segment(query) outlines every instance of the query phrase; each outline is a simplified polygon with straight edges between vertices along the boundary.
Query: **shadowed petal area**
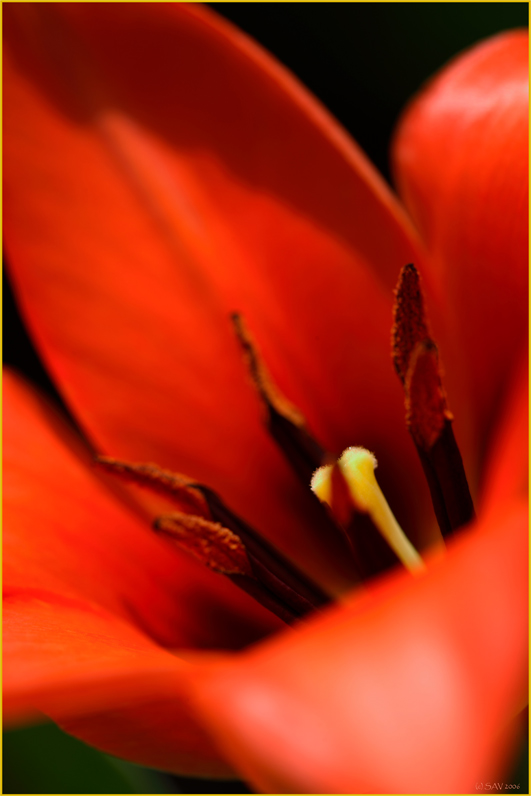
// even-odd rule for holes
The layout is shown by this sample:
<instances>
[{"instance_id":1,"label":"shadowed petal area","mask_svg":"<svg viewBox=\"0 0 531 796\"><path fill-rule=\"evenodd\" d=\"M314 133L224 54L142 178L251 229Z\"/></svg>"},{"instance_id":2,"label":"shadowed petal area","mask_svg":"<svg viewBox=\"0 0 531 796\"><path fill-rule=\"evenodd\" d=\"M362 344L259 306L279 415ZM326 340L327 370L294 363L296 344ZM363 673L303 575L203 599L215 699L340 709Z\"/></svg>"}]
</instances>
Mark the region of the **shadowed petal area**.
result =
<instances>
[{"instance_id":1,"label":"shadowed petal area","mask_svg":"<svg viewBox=\"0 0 531 796\"><path fill-rule=\"evenodd\" d=\"M457 59L413 101L398 130L394 146L394 158L399 190L425 241L431 260L441 280L448 303L446 313L459 334L453 342L455 357L452 367L471 393L476 419L470 429L483 432L475 442L477 454L481 459L489 428L502 400L527 338L528 220L528 37L526 31L513 31L499 35Z\"/></svg>"},{"instance_id":2,"label":"shadowed petal area","mask_svg":"<svg viewBox=\"0 0 531 796\"><path fill-rule=\"evenodd\" d=\"M475 783L500 774L511 736L509 726L522 705L527 686L527 507L514 503L454 543L445 559L433 562L427 574L413 581L400 574L381 581L373 590L287 637L265 644L236 662L216 663L195 677L197 703L215 732L220 746L248 780L265 793L469 793L475 790Z\"/></svg>"},{"instance_id":3,"label":"shadowed petal area","mask_svg":"<svg viewBox=\"0 0 531 796\"><path fill-rule=\"evenodd\" d=\"M147 460L190 474L218 490L229 504L325 582L333 583L342 561L330 542L319 544L310 499L297 484L262 427L260 411L227 316L236 309L244 315L279 386L303 412L322 443L337 453L354 441L379 452L381 480L398 515L409 508L413 538L426 511L427 494L403 424L402 395L389 362L392 290L399 269L408 260L423 261L414 236L396 202L357 148L299 84L249 40L200 7L139 3L124 10L112 4L21 4L6 9L5 235L13 281L32 334L65 398L100 451L124 459Z\"/></svg>"},{"instance_id":4,"label":"shadowed petal area","mask_svg":"<svg viewBox=\"0 0 531 796\"><path fill-rule=\"evenodd\" d=\"M9 720L50 716L68 731L105 751L146 765L183 773L222 776L230 773L186 707L181 684L183 670L188 666L184 661L159 648L131 625L92 604L36 589L14 589L4 596L3 651L4 717Z\"/></svg>"},{"instance_id":5,"label":"shadowed petal area","mask_svg":"<svg viewBox=\"0 0 531 796\"><path fill-rule=\"evenodd\" d=\"M232 584L201 567L160 540L145 523L119 503L89 468L89 458L79 442L44 400L11 373L5 373L3 383L4 453L4 504L3 529L4 559L3 582L7 591L43 591L102 607L164 647L239 647L282 625L278 620L238 591Z\"/></svg>"}]
</instances>

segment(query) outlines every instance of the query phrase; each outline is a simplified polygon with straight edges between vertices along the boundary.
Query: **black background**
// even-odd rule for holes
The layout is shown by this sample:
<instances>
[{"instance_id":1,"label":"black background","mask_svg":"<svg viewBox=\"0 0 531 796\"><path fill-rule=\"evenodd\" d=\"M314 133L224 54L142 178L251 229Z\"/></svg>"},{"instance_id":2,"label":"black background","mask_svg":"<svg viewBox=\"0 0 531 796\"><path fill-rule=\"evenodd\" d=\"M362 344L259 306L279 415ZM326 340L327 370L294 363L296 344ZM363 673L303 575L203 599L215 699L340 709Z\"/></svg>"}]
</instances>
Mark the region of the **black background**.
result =
<instances>
[{"instance_id":1,"label":"black background","mask_svg":"<svg viewBox=\"0 0 531 796\"><path fill-rule=\"evenodd\" d=\"M396 121L407 100L427 79L456 53L477 41L503 29L528 25L528 3L211 3L214 9L255 38L296 74L300 79L328 108L358 142L378 169L390 180L388 157L389 141ZM4 751L4 793L111 793L142 792L227 793L250 792L243 783L203 781L168 777L125 766L111 776L108 769L108 760L54 729L43 727L7 733ZM3 354L5 362L16 367L60 400L26 334L7 280L4 274ZM521 781L521 792L527 792L525 754L511 782Z\"/></svg>"}]
</instances>

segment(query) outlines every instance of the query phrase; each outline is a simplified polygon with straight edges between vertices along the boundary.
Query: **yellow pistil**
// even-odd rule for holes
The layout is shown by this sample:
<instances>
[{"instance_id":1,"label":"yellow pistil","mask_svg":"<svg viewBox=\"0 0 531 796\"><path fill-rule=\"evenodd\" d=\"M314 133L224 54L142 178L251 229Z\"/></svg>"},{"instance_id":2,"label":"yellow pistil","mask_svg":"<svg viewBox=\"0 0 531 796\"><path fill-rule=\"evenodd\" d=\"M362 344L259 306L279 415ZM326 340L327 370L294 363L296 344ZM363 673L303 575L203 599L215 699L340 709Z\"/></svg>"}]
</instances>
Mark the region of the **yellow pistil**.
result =
<instances>
[{"instance_id":1,"label":"yellow pistil","mask_svg":"<svg viewBox=\"0 0 531 796\"><path fill-rule=\"evenodd\" d=\"M374 473L377 463L373 454L361 447L351 447L344 451L337 464L347 486L354 509L368 514L377 529L407 569L414 573L424 570L425 566L419 554L407 538L393 514L376 480ZM334 513L332 476L334 465L327 465L315 471L311 484L312 489L321 502L326 503Z\"/></svg>"}]
</instances>

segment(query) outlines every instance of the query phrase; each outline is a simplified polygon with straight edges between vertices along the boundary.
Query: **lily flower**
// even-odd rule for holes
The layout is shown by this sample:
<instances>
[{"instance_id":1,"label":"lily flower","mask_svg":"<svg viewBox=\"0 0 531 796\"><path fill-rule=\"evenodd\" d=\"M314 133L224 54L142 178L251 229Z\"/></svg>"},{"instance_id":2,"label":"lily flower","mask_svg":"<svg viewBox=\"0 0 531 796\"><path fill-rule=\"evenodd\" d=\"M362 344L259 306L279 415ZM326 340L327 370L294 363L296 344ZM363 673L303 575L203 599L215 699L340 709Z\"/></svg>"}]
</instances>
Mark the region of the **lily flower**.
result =
<instances>
[{"instance_id":1,"label":"lily flower","mask_svg":"<svg viewBox=\"0 0 531 796\"><path fill-rule=\"evenodd\" d=\"M49 717L69 732L106 752L153 767L199 776L242 776L263 792L466 792L498 775L507 761L526 696L527 482L527 35L520 30L499 35L455 60L414 99L397 128L393 153L400 203L345 132L291 75L248 38L204 8L184 4L36 4L5 5L4 232L13 285L33 340L84 436L80 437L44 398L13 371L4 375L4 715L11 722ZM263 422L264 410L279 415L284 429L337 456L352 444L375 452L380 488L423 563L415 575L398 564L374 577L353 577L348 543L293 469ZM422 333L411 351L401 340L398 288L398 379L391 361L389 340L396 282L408 263L415 263L417 300L406 310L436 343L445 375L435 374L444 424L452 422L475 510L443 544L425 479L433 449L407 434L402 382L411 411L416 382L411 362L435 361ZM212 544L252 558L245 529L266 550L336 604L318 606L290 626L240 587L243 563L222 577ZM92 451L121 462L111 467L172 493L182 511L161 537L148 524L168 510L167 496L152 495L93 468ZM164 537L194 539L207 568ZM212 517L213 495L241 534ZM283 398L266 385L265 366ZM239 340L229 317L238 312Z\"/></svg>"}]
</instances>

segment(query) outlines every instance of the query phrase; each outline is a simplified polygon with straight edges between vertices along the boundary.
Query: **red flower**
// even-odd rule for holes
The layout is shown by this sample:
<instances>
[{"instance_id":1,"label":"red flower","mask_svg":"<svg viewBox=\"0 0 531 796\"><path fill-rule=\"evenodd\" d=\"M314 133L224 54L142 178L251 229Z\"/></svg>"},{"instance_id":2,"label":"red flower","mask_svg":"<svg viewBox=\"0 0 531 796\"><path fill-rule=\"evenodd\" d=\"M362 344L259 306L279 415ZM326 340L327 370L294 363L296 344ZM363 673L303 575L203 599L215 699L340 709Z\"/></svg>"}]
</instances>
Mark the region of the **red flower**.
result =
<instances>
[{"instance_id":1,"label":"red flower","mask_svg":"<svg viewBox=\"0 0 531 796\"><path fill-rule=\"evenodd\" d=\"M526 690L526 472L527 38L523 31L498 36L453 63L415 100L398 129L394 152L398 185L410 218L348 137L285 71L238 32L197 6L86 4L6 5L5 126L5 237L16 293L41 354L87 437L99 452L180 470L215 489L233 509L284 550L324 587L338 594L348 581L340 546L321 538L311 497L297 482L266 432L227 317L238 308L250 323L273 375L329 451L360 443L377 453L382 488L419 549L438 537L420 466L404 426L402 390L388 358L392 292L401 266L413 260L422 274L428 310L446 372L445 382L479 518L418 578L396 571L294 630L281 631L282 623L234 587L150 534L126 494L92 471L87 450L46 403L14 374L5 376L4 710L8 720L47 714L75 735L113 754L174 771L221 776L234 768L265 792L445 792L466 790L500 770ZM244 652L221 657L206 650L240 648L275 630L279 635Z\"/></svg>"}]
</instances>

